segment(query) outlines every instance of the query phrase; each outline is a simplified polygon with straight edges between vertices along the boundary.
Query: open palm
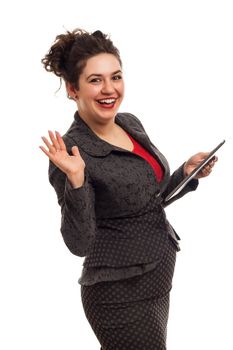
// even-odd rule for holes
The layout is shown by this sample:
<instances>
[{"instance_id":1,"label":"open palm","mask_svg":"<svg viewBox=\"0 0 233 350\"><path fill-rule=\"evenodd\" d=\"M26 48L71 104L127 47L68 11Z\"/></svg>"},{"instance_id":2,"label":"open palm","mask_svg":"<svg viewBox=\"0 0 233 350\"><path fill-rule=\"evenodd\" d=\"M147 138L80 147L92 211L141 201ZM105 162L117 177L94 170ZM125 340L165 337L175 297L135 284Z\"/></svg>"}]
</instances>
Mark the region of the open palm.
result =
<instances>
[{"instance_id":1,"label":"open palm","mask_svg":"<svg viewBox=\"0 0 233 350\"><path fill-rule=\"evenodd\" d=\"M39 147L57 167L61 170L68 175L83 173L85 167L85 163L80 154L77 146L73 146L71 150L72 150L72 155L69 155L67 151L66 146L60 134L56 130L54 135L52 131L49 130L48 133L49 133L50 141L45 137L43 135L42 139L47 147L48 149L42 146Z\"/></svg>"}]
</instances>

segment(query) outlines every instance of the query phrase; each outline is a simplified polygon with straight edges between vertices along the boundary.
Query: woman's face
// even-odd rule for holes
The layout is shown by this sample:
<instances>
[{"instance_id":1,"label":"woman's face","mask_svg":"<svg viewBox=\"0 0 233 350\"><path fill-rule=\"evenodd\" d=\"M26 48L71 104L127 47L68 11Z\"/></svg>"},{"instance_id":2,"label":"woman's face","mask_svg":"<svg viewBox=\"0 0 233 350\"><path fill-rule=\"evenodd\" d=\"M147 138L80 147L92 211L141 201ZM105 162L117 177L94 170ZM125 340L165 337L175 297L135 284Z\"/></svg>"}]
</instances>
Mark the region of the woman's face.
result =
<instances>
[{"instance_id":1,"label":"woman's face","mask_svg":"<svg viewBox=\"0 0 233 350\"><path fill-rule=\"evenodd\" d=\"M97 122L104 122L114 118L119 108L124 96L124 84L121 67L119 61L113 54L102 53L88 59L85 67L79 79L79 89L75 90L79 113L84 119L93 120Z\"/></svg>"}]
</instances>

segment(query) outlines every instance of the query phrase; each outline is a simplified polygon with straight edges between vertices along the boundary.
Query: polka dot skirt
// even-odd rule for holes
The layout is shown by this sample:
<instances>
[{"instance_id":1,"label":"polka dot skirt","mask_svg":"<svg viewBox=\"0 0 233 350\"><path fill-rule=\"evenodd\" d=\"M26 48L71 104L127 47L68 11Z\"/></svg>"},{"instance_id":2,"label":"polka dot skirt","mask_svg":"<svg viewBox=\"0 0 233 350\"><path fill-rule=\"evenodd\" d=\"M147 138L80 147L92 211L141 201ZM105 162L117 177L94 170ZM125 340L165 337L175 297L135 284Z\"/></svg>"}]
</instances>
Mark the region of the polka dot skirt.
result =
<instances>
[{"instance_id":1,"label":"polka dot skirt","mask_svg":"<svg viewBox=\"0 0 233 350\"><path fill-rule=\"evenodd\" d=\"M107 282L102 282L89 286L81 286L81 294L84 310L87 318L95 334L101 345L102 350L166 350L166 341L167 325L169 309L169 294L172 287L172 279L174 271L176 256L176 249L172 242L169 242L167 249L160 263L153 270L141 275L122 280Z\"/></svg>"}]
</instances>

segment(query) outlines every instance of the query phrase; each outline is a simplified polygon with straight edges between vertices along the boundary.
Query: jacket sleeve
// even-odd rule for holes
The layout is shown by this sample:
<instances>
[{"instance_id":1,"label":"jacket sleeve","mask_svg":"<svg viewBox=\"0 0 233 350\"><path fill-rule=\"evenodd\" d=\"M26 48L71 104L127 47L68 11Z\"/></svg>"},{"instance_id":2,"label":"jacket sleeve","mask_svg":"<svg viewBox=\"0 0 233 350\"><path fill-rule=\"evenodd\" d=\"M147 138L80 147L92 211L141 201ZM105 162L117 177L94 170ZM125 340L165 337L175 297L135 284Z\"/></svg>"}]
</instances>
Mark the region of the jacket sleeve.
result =
<instances>
[{"instance_id":1,"label":"jacket sleeve","mask_svg":"<svg viewBox=\"0 0 233 350\"><path fill-rule=\"evenodd\" d=\"M81 257L88 255L95 238L96 223L95 212L95 200L94 189L88 172L85 167L85 181L82 187L74 189L64 173L50 161L49 166L49 181L56 191L58 202L61 207L61 231L65 244L72 253Z\"/></svg>"},{"instance_id":2,"label":"jacket sleeve","mask_svg":"<svg viewBox=\"0 0 233 350\"><path fill-rule=\"evenodd\" d=\"M182 164L171 176L167 186L165 190L162 194L161 196L163 200L162 204L165 207L173 202L178 199L184 196L188 192L196 190L197 187L199 183L200 182L196 179L192 179L179 193L166 203L164 203L164 200L169 193L185 178L184 173L183 168L184 170L184 164Z\"/></svg>"}]
</instances>

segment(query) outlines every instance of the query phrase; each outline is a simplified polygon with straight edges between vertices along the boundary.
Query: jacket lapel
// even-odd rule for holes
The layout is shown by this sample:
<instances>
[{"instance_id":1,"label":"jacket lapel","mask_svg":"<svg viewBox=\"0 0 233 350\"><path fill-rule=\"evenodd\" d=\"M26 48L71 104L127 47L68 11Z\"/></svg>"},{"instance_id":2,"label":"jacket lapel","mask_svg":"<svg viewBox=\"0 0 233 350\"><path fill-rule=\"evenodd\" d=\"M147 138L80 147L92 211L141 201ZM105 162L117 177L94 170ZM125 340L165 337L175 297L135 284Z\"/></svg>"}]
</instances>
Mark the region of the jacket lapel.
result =
<instances>
[{"instance_id":1,"label":"jacket lapel","mask_svg":"<svg viewBox=\"0 0 233 350\"><path fill-rule=\"evenodd\" d=\"M158 160L164 171L164 180L166 180L170 176L170 172L169 165L166 159L160 151L153 145L144 129L143 128L140 124L135 125L137 124L132 125L132 123L128 122L132 119L124 116L128 114L117 114L115 121L137 141L150 153Z\"/></svg>"},{"instance_id":2,"label":"jacket lapel","mask_svg":"<svg viewBox=\"0 0 233 350\"><path fill-rule=\"evenodd\" d=\"M77 111L74 117L75 121L69 130L69 136L71 136L78 141L78 145L86 152L91 155L96 156L105 156L115 150L117 151L130 152L119 147L112 145L98 137L85 122L79 115ZM145 148L148 151L154 155L158 156L157 155L147 135L142 127L129 117L127 113L118 113L115 118L115 122L120 126Z\"/></svg>"},{"instance_id":3,"label":"jacket lapel","mask_svg":"<svg viewBox=\"0 0 233 350\"><path fill-rule=\"evenodd\" d=\"M125 116L125 114L121 113L123 114L117 114L115 120L116 124L120 125L123 129L127 132L139 143L148 151L153 154L154 152L154 150L152 149L150 141L147 135L143 129L138 125L133 125L132 122L130 123L129 117Z\"/></svg>"}]
</instances>

